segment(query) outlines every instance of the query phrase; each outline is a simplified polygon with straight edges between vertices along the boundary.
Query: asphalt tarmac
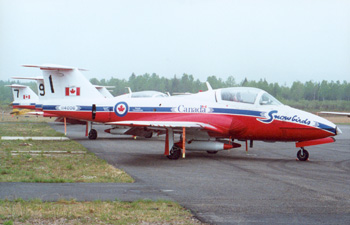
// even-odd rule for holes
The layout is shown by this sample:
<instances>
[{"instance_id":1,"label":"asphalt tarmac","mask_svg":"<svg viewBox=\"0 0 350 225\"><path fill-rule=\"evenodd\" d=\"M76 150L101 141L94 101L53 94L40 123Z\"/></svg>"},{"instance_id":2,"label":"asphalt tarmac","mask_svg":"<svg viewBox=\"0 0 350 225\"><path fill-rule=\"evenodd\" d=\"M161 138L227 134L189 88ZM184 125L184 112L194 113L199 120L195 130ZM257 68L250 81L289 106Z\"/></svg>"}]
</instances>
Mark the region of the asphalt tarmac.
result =
<instances>
[{"instance_id":1,"label":"asphalt tarmac","mask_svg":"<svg viewBox=\"0 0 350 225\"><path fill-rule=\"evenodd\" d=\"M137 181L133 184L44 184L0 183L0 198L30 197L34 198L38 196L50 201L68 197L83 200L103 199L132 201L138 198L157 199L168 199L176 201L194 213L201 221L212 224L350 224L350 126L340 126L344 134L336 136L337 142L330 144L308 147L310 155L310 161L302 162L296 160L297 149L293 143L276 143L254 142L254 147L245 152L244 145L240 148L212 155L205 152L187 152L185 159L170 160L163 156L164 146L164 137L155 137L151 139L114 136L103 132L105 126L94 126L98 131L98 140L89 140L84 137L85 127L78 125L70 125L68 129L68 136L84 145L88 149L118 168L122 168ZM63 131L63 125L52 125L56 130Z\"/></svg>"}]
</instances>

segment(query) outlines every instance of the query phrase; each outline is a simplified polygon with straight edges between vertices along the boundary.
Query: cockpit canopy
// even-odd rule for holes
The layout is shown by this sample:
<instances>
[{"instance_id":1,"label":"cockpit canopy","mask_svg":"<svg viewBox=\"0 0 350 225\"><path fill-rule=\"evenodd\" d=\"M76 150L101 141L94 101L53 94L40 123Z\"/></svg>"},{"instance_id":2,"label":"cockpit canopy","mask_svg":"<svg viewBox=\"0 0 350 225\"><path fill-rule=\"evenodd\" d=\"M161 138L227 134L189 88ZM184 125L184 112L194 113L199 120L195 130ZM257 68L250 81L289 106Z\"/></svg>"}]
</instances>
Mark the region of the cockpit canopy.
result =
<instances>
[{"instance_id":1,"label":"cockpit canopy","mask_svg":"<svg viewBox=\"0 0 350 225\"><path fill-rule=\"evenodd\" d=\"M221 100L223 101L227 101L239 103L253 104L266 105L282 105L282 103L281 103L271 95L260 89L254 88L236 87L238 88L232 87L234 88L227 88L221 89Z\"/></svg>"},{"instance_id":2,"label":"cockpit canopy","mask_svg":"<svg viewBox=\"0 0 350 225\"><path fill-rule=\"evenodd\" d=\"M134 92L131 94L131 98L154 98L163 97L167 97L169 96L161 92L155 91L141 91L139 92Z\"/></svg>"}]
</instances>

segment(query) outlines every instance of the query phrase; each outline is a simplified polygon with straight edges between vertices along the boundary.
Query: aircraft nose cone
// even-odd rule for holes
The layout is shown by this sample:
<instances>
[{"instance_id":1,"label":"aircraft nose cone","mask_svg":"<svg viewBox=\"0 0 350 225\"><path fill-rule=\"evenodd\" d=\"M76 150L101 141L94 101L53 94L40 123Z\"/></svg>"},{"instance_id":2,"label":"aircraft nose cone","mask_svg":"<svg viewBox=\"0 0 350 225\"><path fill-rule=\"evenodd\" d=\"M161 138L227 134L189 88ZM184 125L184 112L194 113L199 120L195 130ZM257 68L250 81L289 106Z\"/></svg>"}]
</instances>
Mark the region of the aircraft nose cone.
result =
<instances>
[{"instance_id":1,"label":"aircraft nose cone","mask_svg":"<svg viewBox=\"0 0 350 225\"><path fill-rule=\"evenodd\" d=\"M336 135L342 134L342 133L341 129L337 126L336 127Z\"/></svg>"}]
</instances>

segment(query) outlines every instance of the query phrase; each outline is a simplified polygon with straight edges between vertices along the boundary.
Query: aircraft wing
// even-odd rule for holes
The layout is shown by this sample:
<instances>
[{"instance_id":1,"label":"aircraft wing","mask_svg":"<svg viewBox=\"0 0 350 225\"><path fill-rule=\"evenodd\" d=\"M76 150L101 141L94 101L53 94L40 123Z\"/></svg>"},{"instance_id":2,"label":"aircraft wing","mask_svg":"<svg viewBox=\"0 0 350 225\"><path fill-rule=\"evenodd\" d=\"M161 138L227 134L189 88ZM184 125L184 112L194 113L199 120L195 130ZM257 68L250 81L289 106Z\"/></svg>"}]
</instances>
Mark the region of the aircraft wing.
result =
<instances>
[{"instance_id":1,"label":"aircraft wing","mask_svg":"<svg viewBox=\"0 0 350 225\"><path fill-rule=\"evenodd\" d=\"M328 114L335 115L346 116L350 117L350 112L329 112L323 111L319 113L324 114Z\"/></svg>"},{"instance_id":2,"label":"aircraft wing","mask_svg":"<svg viewBox=\"0 0 350 225\"><path fill-rule=\"evenodd\" d=\"M177 121L122 121L118 122L110 122L105 124L112 125L126 126L135 127L144 127L165 128L184 128L182 127L189 128L194 128L206 130L215 132L219 133L223 133L223 132L220 128L213 126L209 124L198 122Z\"/></svg>"}]
</instances>

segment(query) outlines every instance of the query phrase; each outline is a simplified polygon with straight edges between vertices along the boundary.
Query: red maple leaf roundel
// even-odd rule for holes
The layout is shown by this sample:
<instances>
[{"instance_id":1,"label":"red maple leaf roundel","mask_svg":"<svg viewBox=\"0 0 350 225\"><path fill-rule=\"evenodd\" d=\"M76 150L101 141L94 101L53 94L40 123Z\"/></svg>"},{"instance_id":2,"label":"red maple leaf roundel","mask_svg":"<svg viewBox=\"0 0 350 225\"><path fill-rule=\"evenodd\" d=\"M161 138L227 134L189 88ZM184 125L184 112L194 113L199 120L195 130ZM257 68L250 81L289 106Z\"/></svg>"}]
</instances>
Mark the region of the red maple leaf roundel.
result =
<instances>
[{"instance_id":1,"label":"red maple leaf roundel","mask_svg":"<svg viewBox=\"0 0 350 225\"><path fill-rule=\"evenodd\" d=\"M128 112L128 104L125 102L120 102L118 103L117 103L114 110L116 115L120 117L124 117Z\"/></svg>"},{"instance_id":2,"label":"red maple leaf roundel","mask_svg":"<svg viewBox=\"0 0 350 225\"><path fill-rule=\"evenodd\" d=\"M75 92L75 90L73 88L70 90L71 94L74 94Z\"/></svg>"},{"instance_id":3,"label":"red maple leaf roundel","mask_svg":"<svg viewBox=\"0 0 350 225\"><path fill-rule=\"evenodd\" d=\"M125 108L122 103L118 108L118 111L122 112L126 109Z\"/></svg>"}]
</instances>

